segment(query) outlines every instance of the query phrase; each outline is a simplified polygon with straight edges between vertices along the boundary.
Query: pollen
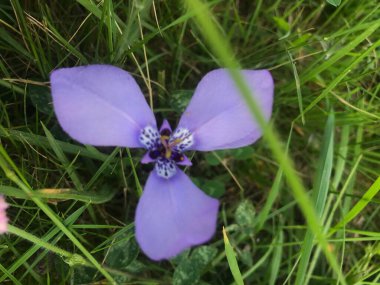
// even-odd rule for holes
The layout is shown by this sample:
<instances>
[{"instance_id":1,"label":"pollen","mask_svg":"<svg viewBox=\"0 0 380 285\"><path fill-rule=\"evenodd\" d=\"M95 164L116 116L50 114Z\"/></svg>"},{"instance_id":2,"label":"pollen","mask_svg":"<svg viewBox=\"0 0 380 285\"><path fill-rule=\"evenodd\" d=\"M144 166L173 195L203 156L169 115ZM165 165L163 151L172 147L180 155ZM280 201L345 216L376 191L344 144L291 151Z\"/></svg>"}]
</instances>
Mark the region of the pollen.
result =
<instances>
[{"instance_id":1,"label":"pollen","mask_svg":"<svg viewBox=\"0 0 380 285\"><path fill-rule=\"evenodd\" d=\"M172 152L170 148L168 148L167 150L166 148L165 154L165 158L170 159L172 154Z\"/></svg>"}]
</instances>

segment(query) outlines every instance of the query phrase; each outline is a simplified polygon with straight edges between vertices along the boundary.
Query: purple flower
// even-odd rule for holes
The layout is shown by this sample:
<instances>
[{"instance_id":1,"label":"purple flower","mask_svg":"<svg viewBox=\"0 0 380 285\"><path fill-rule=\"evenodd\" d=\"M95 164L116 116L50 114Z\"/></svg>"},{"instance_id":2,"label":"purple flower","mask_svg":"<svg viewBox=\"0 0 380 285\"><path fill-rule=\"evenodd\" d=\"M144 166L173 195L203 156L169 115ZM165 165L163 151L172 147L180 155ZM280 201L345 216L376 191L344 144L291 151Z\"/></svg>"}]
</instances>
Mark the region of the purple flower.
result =
<instances>
[{"instance_id":1,"label":"purple flower","mask_svg":"<svg viewBox=\"0 0 380 285\"><path fill-rule=\"evenodd\" d=\"M8 219L6 214L6 210L8 206L3 196L0 196L0 234L6 233L8 224Z\"/></svg>"},{"instance_id":2,"label":"purple flower","mask_svg":"<svg viewBox=\"0 0 380 285\"><path fill-rule=\"evenodd\" d=\"M54 108L60 124L69 135L81 143L99 146L116 146L134 148L144 148L148 151L142 159L142 163L155 163L154 169L150 174L137 207L135 220L136 238L141 248L147 256L154 260L168 259L175 256L185 249L208 241L215 232L219 204L217 200L206 195L181 171L178 165L192 165L183 152L190 150L207 151L242 147L254 143L261 135L260 128L254 121L227 70L223 69L214 70L205 75L199 83L191 100L176 128L173 132L166 119L158 130L155 118L135 80L128 72L110 65L90 65L86 66L58 69L51 73L51 84ZM250 88L254 97L268 121L271 115L273 99L273 80L268 70L243 70L241 72Z\"/></svg>"}]
</instances>

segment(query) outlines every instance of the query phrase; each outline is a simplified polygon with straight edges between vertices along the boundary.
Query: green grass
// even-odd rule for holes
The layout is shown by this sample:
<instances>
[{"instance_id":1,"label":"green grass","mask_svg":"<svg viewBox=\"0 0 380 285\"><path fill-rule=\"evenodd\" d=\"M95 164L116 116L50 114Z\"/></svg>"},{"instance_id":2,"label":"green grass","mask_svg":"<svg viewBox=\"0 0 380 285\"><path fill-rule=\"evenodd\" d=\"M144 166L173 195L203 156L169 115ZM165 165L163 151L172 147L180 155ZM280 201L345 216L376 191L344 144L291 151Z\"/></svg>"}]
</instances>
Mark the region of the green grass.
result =
<instances>
[{"instance_id":1,"label":"green grass","mask_svg":"<svg viewBox=\"0 0 380 285\"><path fill-rule=\"evenodd\" d=\"M241 284L241 279L247 284L380 284L380 279L380 207L380 130L379 62L380 48L380 5L373 1L309 1L250 1L214 0L161 1L145 0L133 1L51 0L29 1L9 0L0 3L0 167L0 192L6 196L11 227L8 234L0 236L0 284L142 284ZM242 149L193 154L194 165L186 170L204 191L219 198L221 202L217 233L209 243L186 252L171 261L154 263L141 254L134 238L133 220L137 201L150 169L140 165L141 151L83 146L70 139L59 127L52 110L48 75L54 68L91 63L113 64L133 73L159 120L167 118L174 123L178 120L200 78L208 71L222 66L252 69L269 68L275 80L275 105L270 126L263 123L261 112L247 96L246 87L238 73L231 72L254 116L264 129L265 137L253 145ZM228 246L222 238L225 227Z\"/></svg>"}]
</instances>

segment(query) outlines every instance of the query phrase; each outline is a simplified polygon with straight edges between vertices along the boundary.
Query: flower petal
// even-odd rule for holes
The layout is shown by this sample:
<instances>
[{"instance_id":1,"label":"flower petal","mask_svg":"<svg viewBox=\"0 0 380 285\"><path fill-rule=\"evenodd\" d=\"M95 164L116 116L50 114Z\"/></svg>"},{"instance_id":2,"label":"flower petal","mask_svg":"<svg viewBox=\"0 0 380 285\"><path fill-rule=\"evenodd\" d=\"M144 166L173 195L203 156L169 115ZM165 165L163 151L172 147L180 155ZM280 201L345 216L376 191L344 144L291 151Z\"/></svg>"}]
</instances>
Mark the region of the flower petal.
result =
<instances>
[{"instance_id":1,"label":"flower petal","mask_svg":"<svg viewBox=\"0 0 380 285\"><path fill-rule=\"evenodd\" d=\"M200 244L209 240L215 232L219 202L215 199L208 196L195 186L190 179L178 168L176 175L169 179L160 178L156 173L156 171L152 171L147 182L142 196L137 206L135 222L137 240L141 248L147 256L154 260L168 259L175 256L184 250L194 245Z\"/></svg>"},{"instance_id":2,"label":"flower petal","mask_svg":"<svg viewBox=\"0 0 380 285\"><path fill-rule=\"evenodd\" d=\"M168 121L165 118L160 128L160 133L162 132L166 132L171 134L172 130L170 125Z\"/></svg>"},{"instance_id":3,"label":"flower petal","mask_svg":"<svg viewBox=\"0 0 380 285\"><path fill-rule=\"evenodd\" d=\"M160 143L160 135L156 128L149 125L141 129L139 137L139 140L142 146L144 146L146 149L151 150L156 149Z\"/></svg>"},{"instance_id":4,"label":"flower petal","mask_svg":"<svg viewBox=\"0 0 380 285\"><path fill-rule=\"evenodd\" d=\"M156 174L160 177L165 179L169 179L173 177L176 173L177 172L177 168L175 163L173 160L164 158L160 158L155 161L155 166Z\"/></svg>"},{"instance_id":5,"label":"flower petal","mask_svg":"<svg viewBox=\"0 0 380 285\"><path fill-rule=\"evenodd\" d=\"M50 76L54 108L59 122L64 130L73 138L84 144L91 144L97 146L117 146L142 147L139 138L140 130L148 125L156 127L156 122L153 114L136 82L128 72L111 65L90 65L77 67L56 69Z\"/></svg>"},{"instance_id":6,"label":"flower petal","mask_svg":"<svg viewBox=\"0 0 380 285\"><path fill-rule=\"evenodd\" d=\"M6 232L7 231L8 223L8 219L6 213L6 209L8 206L3 196L0 196L0 234L2 234Z\"/></svg>"},{"instance_id":7,"label":"flower petal","mask_svg":"<svg viewBox=\"0 0 380 285\"><path fill-rule=\"evenodd\" d=\"M143 164L147 164L151 163L155 161L156 160L152 158L150 154L150 151L148 151L148 153L147 151L141 159L140 162Z\"/></svg>"},{"instance_id":8,"label":"flower petal","mask_svg":"<svg viewBox=\"0 0 380 285\"><path fill-rule=\"evenodd\" d=\"M186 155L182 154L180 154L181 156L179 161L176 161L177 166L178 165L187 166L192 166L192 162L190 160Z\"/></svg>"},{"instance_id":9,"label":"flower petal","mask_svg":"<svg viewBox=\"0 0 380 285\"><path fill-rule=\"evenodd\" d=\"M212 71L205 75L199 83L191 100L180 120L178 127L188 129L194 136L194 143L189 149L205 151L220 149L236 148L251 144L261 136L261 131L258 125L254 121L250 112L239 92L227 69L218 69ZM266 70L242 70L241 72L252 92L252 96L256 101L260 107L266 119L269 120L272 112L274 83L271 74Z\"/></svg>"}]
</instances>

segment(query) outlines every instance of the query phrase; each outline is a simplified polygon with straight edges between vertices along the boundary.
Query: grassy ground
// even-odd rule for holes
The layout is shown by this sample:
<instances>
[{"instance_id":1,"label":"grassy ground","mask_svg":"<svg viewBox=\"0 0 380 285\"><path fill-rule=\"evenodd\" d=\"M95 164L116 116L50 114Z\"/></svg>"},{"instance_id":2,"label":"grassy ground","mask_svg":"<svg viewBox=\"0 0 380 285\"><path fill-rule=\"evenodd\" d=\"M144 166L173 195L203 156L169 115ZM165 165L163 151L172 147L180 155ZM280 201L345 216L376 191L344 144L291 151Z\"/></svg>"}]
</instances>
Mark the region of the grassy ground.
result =
<instances>
[{"instance_id":1,"label":"grassy ground","mask_svg":"<svg viewBox=\"0 0 380 285\"><path fill-rule=\"evenodd\" d=\"M380 284L380 224L379 220L380 156L379 46L380 6L376 1L343 0L337 8L323 0L272 1L192 0L185 1L37 0L32 1L7 0L0 2L0 138L1 192L9 202L10 233L0 236L0 284L87 284L234 284L241 284L241 278L247 284ZM140 184L144 185L150 168L139 165L142 151L106 148L97 149L74 142L61 131L52 111L48 75L56 67L109 62L133 73L153 107L158 119L167 118L174 124L187 104L197 83L205 72L221 66L240 66L250 69L270 68L275 80L275 105L272 119L273 129L266 126L266 136L254 145L238 150L194 154L194 166L187 170L201 188L222 201L217 233L210 243L187 252L173 260L159 263L151 262L139 250L134 240L133 220ZM231 260L227 262L222 232L223 225L235 252L241 274Z\"/></svg>"}]
</instances>

